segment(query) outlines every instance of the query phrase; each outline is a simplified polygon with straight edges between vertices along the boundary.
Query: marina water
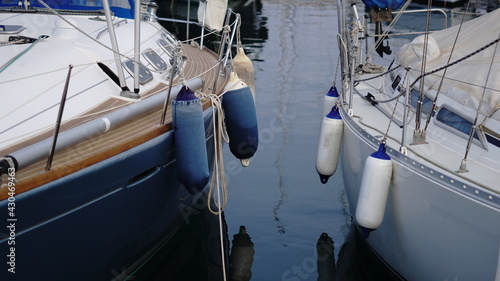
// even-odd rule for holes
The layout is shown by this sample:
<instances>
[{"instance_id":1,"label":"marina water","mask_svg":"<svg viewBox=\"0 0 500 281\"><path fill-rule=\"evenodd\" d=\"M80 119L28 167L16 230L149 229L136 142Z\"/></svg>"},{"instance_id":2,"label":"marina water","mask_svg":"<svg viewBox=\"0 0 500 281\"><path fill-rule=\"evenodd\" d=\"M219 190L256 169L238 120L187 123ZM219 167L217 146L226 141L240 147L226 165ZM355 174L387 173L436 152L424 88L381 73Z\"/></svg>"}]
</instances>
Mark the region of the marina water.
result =
<instances>
[{"instance_id":1,"label":"marina water","mask_svg":"<svg viewBox=\"0 0 500 281\"><path fill-rule=\"evenodd\" d=\"M255 74L256 104L259 126L259 148L248 167L242 167L238 159L233 158L226 144L224 151L229 200L222 217L223 226L224 254L226 261L236 246L253 247L253 252L248 250L246 260L251 266L251 280L261 281L284 280L296 281L303 280L393 280L392 275L370 251L354 230L352 217L346 203L341 166L327 184L322 184L315 169L315 160L320 125L323 97L332 84L338 62L336 1L322 0L261 0L252 9L243 11L242 40L247 54L254 63ZM220 247L218 218L201 206L185 216L185 223L148 265L136 273L133 280L222 280L222 256ZM234 235L240 232L243 225L249 237L235 243ZM332 239L318 246L318 240L323 233ZM418 26L426 20L423 14L414 24ZM172 5L181 4L173 1Z\"/></svg>"}]
</instances>

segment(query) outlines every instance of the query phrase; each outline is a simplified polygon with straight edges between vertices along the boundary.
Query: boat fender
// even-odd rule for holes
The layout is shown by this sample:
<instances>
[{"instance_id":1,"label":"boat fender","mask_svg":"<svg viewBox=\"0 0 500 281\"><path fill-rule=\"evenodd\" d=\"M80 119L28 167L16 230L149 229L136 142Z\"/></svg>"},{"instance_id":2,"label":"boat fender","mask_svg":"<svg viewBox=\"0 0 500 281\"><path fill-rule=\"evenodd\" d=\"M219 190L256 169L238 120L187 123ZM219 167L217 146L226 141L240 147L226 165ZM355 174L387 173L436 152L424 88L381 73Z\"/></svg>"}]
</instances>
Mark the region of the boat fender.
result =
<instances>
[{"instance_id":1,"label":"boat fender","mask_svg":"<svg viewBox=\"0 0 500 281\"><path fill-rule=\"evenodd\" d=\"M234 69L238 76L244 82L250 87L255 102L256 98L255 91L254 70L253 63L246 55L243 48L239 47L237 51L237 55L233 59Z\"/></svg>"},{"instance_id":2,"label":"boat fender","mask_svg":"<svg viewBox=\"0 0 500 281\"><path fill-rule=\"evenodd\" d=\"M194 194L201 190L207 185L210 176L209 171L204 122L202 106L201 100L187 87L183 86L177 96L172 102L172 114L174 130L175 153L177 165L177 179L185 186L189 193Z\"/></svg>"},{"instance_id":3,"label":"boat fender","mask_svg":"<svg viewBox=\"0 0 500 281\"><path fill-rule=\"evenodd\" d=\"M339 96L337 89L335 86L331 86L329 90L324 97L323 104L323 111L322 115L323 117L327 115L331 110L333 106L337 103Z\"/></svg>"},{"instance_id":4,"label":"boat fender","mask_svg":"<svg viewBox=\"0 0 500 281\"><path fill-rule=\"evenodd\" d=\"M378 228L381 224L383 220L392 174L393 167L392 160L386 152L386 147L385 143L381 143L378 150L370 155L365 162L355 214L357 223L362 228L363 236L368 236L369 232Z\"/></svg>"},{"instance_id":5,"label":"boat fender","mask_svg":"<svg viewBox=\"0 0 500 281\"><path fill-rule=\"evenodd\" d=\"M321 183L326 184L330 176L334 174L337 168L343 131L343 121L336 105L331 110L329 114L324 117L321 124L318 148L317 150L316 165L316 170L320 177Z\"/></svg>"},{"instance_id":6,"label":"boat fender","mask_svg":"<svg viewBox=\"0 0 500 281\"><path fill-rule=\"evenodd\" d=\"M250 158L256 153L258 146L258 126L255 105L251 90L243 81L238 80L238 87L226 88L227 90L223 96L222 104L224 111L226 123L226 127L229 138L229 144L230 150L235 157L241 160L242 166L248 166ZM236 74L232 74L233 77L237 77Z\"/></svg>"}]
</instances>

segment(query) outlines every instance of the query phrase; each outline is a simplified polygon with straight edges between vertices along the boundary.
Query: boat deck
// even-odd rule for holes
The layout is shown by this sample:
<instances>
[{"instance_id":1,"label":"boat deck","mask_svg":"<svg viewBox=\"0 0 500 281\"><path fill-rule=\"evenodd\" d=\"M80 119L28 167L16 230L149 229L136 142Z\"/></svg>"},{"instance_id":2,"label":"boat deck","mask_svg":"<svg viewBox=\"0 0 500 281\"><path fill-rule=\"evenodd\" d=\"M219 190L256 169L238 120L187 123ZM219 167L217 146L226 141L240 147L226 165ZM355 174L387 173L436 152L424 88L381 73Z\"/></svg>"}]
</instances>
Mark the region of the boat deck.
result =
<instances>
[{"instance_id":1,"label":"boat deck","mask_svg":"<svg viewBox=\"0 0 500 281\"><path fill-rule=\"evenodd\" d=\"M121 153L167 132L173 128L170 105L167 112L167 118L164 125L160 126L160 122L163 106L159 106L127 123L98 136L90 138L75 145L55 153L50 171L44 171L48 159L43 159L38 162L16 172L16 193L19 194L80 170ZM207 51L201 51L195 47L184 44L183 49L184 54L187 58L181 76L187 80L198 77L204 81L204 90L212 88L219 71L218 67L213 68L217 60L215 53ZM109 112L133 103L125 99L117 98L111 98L79 117L69 120L61 125L60 133L87 122L98 118ZM24 147L48 138L52 138L53 130L48 130L1 151L0 155L7 155ZM148 92L141 93L142 100L157 94L166 94L167 85L159 84ZM216 92L221 95L229 75L225 75L218 79ZM0 200L6 199L8 195L4 185L0 190ZM203 99L203 110L211 106L210 99ZM175 79L174 86L179 83L179 79ZM4 177L3 183L7 182Z\"/></svg>"},{"instance_id":2,"label":"boat deck","mask_svg":"<svg viewBox=\"0 0 500 281\"><path fill-rule=\"evenodd\" d=\"M412 145L412 141L413 127L408 127L405 146L408 151L408 157L418 161L413 164L422 164L439 173L453 177L461 180L468 185L480 187L500 195L500 185L498 181L499 172L498 168L498 159L488 159L488 151L476 146L469 154L467 165L468 172L462 173L457 172L464 157L466 138L461 138L450 132L446 138L439 134L433 136L428 134L426 144ZM376 95L376 89L381 89L381 79L374 79L359 83L355 88L357 94L353 94L353 112L354 116L353 120L367 133L373 136L380 141L387 130L390 116L393 111L382 110L374 106L363 97L370 93ZM387 142L387 146L397 151L400 149L402 141L402 128L397 124L393 122L390 127ZM463 143L463 149L458 151L450 148L457 143ZM369 75L362 77L365 78L371 76ZM467 188L464 184L463 188ZM381 97L376 98L385 99Z\"/></svg>"}]
</instances>

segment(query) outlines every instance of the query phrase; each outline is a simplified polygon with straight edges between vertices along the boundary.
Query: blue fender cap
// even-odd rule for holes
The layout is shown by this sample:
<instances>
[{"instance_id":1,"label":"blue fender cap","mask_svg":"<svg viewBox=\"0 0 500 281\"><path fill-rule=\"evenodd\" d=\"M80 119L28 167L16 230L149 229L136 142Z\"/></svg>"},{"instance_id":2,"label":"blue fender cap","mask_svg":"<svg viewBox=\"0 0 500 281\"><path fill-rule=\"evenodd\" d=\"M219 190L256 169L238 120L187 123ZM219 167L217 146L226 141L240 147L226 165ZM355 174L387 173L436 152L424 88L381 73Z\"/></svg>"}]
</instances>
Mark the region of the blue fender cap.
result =
<instances>
[{"instance_id":1,"label":"blue fender cap","mask_svg":"<svg viewBox=\"0 0 500 281\"><path fill-rule=\"evenodd\" d=\"M176 98L176 100L182 101L186 101L191 100L198 99L192 90L185 86L183 86L179 92Z\"/></svg>"},{"instance_id":2,"label":"blue fender cap","mask_svg":"<svg viewBox=\"0 0 500 281\"><path fill-rule=\"evenodd\" d=\"M391 160L390 156L386 153L386 147L385 143L381 143L379 147L378 151L375 152L370 155L371 157L384 160Z\"/></svg>"},{"instance_id":3,"label":"blue fender cap","mask_svg":"<svg viewBox=\"0 0 500 281\"><path fill-rule=\"evenodd\" d=\"M334 119L342 119L339 111L337 106L333 106L329 114L326 115L327 118Z\"/></svg>"},{"instance_id":4,"label":"blue fender cap","mask_svg":"<svg viewBox=\"0 0 500 281\"><path fill-rule=\"evenodd\" d=\"M333 97L339 97L339 95L336 87L335 86L331 86L331 87L327 93L326 96Z\"/></svg>"}]
</instances>

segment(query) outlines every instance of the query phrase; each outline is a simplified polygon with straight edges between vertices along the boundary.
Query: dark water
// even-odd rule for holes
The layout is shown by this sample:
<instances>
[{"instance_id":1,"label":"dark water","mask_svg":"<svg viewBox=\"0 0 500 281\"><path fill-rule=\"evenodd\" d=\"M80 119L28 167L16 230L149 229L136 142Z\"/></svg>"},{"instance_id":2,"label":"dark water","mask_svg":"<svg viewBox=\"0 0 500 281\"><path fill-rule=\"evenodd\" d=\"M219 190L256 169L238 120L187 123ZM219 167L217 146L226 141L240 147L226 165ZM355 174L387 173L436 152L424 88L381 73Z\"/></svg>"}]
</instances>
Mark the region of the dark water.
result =
<instances>
[{"instance_id":1,"label":"dark water","mask_svg":"<svg viewBox=\"0 0 500 281\"><path fill-rule=\"evenodd\" d=\"M352 218L347 205L342 177L339 169L326 185L321 184L314 168L321 115L322 100L334 77L338 53L336 39L337 30L336 1L327 0L263 0L256 5L241 10L243 20L242 39L248 56L254 61L256 97L260 137L259 149L249 167L243 168L226 147L224 152L229 192L229 202L222 216L225 264L227 272L230 252L246 252L247 265L251 265L252 280L393 280L392 276L373 255L354 230ZM222 280L222 261L218 217L202 208L198 215L193 215L146 268L135 274L132 280ZM183 4L174 2L163 4L160 16L171 17L170 13ZM244 226L249 236L234 243L233 236L240 231L240 226ZM324 232L328 238L318 245L318 240ZM253 243L253 252L249 250Z\"/></svg>"}]
</instances>

